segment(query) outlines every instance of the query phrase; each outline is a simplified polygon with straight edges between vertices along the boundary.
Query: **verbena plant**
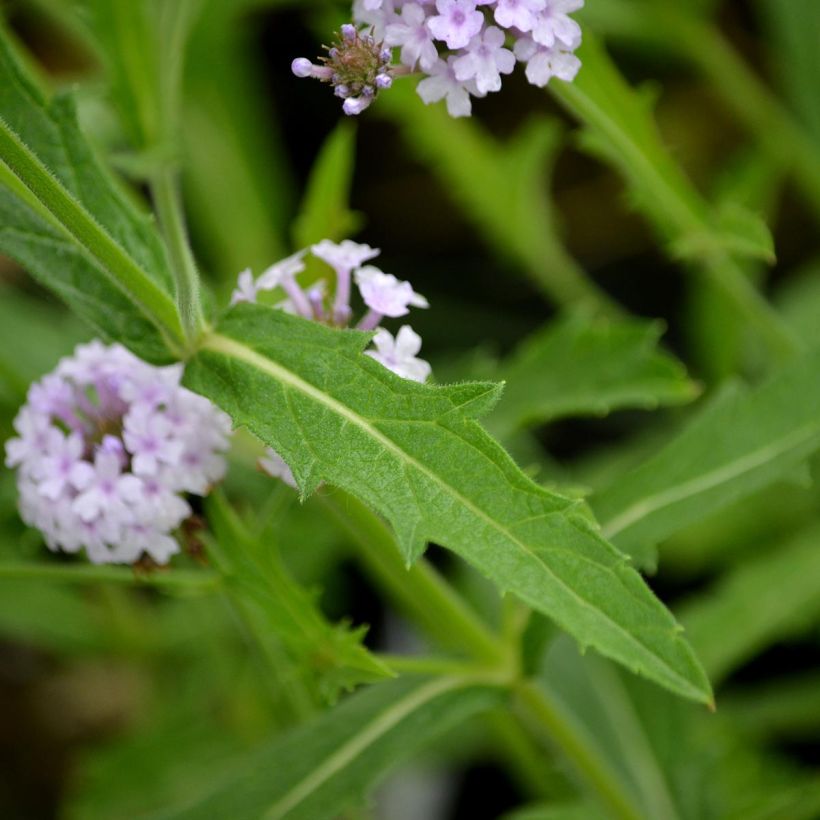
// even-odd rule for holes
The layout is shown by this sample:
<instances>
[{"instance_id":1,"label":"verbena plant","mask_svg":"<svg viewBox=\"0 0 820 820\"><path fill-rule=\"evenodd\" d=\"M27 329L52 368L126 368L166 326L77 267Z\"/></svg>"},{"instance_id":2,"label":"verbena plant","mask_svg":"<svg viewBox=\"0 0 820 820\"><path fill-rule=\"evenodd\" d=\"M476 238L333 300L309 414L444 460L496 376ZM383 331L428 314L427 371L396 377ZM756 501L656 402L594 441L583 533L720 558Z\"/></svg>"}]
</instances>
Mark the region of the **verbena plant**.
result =
<instances>
[{"instance_id":1,"label":"verbena plant","mask_svg":"<svg viewBox=\"0 0 820 820\"><path fill-rule=\"evenodd\" d=\"M412 328L379 328L426 306L432 324L450 321L408 284L374 267L375 249L349 240L361 218L348 207L355 141L347 123L332 132L315 161L289 241L286 161L262 134L260 90L239 32L262 1L35 2L31 4L102 64L108 95L91 86L55 94L9 27L0 36L0 249L68 305L77 322L10 277L0 301L0 380L8 469L3 475L0 629L23 645L40 646L82 669L84 655L118 660L140 721L85 757L63 803L68 817L265 818L390 816L390 788L409 766L428 770L491 757L517 787L520 818L813 818L820 812L820 786L810 770L772 749L777 738L811 738L818 728L820 680L808 661L796 675L713 693L740 667L783 637L816 630L820 604L817 497L810 478L820 437L817 263L813 260L770 302L759 286L776 253L767 221L787 180L811 221L820 214L820 111L817 107L819 8L812 0L757 3L782 67L787 101L761 82L719 31L713 1L593 0L581 14L572 0L410 3L358 0L322 62L291 55L295 74L329 82L348 113L389 119L405 146L436 175L498 261L497 274L523 275L558 313L504 356L446 354L430 372ZM563 245L543 170L566 141L556 121L536 119L503 143L466 116L517 64L578 123L580 146L618 173L664 252L691 278L691 348L703 385L660 345L661 324L635 317L593 281ZM657 129L650 98L627 83L601 42L605 38L642 52L664 51L703 76L748 137L748 145L711 191L695 185ZM377 651L362 628L327 614L314 587L337 584L352 561L384 605L412 626L414 652ZM651 409L620 443L559 466L537 436L561 420ZM660 565L683 577L713 572L715 579L672 614L641 576ZM312 19L325 41L348 9L316 2ZM183 172L202 259L191 250L179 181ZM423 557L431 542L458 557Z\"/></svg>"}]
</instances>

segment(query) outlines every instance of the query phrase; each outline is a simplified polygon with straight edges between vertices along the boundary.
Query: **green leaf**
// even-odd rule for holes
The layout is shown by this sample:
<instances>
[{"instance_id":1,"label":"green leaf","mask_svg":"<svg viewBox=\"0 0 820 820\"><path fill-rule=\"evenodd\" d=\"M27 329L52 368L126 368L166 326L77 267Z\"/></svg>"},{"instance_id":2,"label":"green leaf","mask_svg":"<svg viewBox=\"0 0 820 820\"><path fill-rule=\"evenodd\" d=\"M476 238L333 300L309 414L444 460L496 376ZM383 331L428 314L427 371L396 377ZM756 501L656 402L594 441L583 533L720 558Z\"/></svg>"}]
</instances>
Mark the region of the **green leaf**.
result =
<instances>
[{"instance_id":1,"label":"green leaf","mask_svg":"<svg viewBox=\"0 0 820 820\"><path fill-rule=\"evenodd\" d=\"M266 87L262 51L247 46L255 18L247 13L246 3L209 0L202 2L199 21L190 38L182 113L187 201L197 243L205 249L214 277L233 288L238 272L247 267L260 271L287 254L287 223L292 215L293 187L292 170L283 145L281 134L285 118Z\"/></svg>"},{"instance_id":2,"label":"green leaf","mask_svg":"<svg viewBox=\"0 0 820 820\"><path fill-rule=\"evenodd\" d=\"M280 818L314 820L337 817L361 801L365 795L388 771L420 750L441 734L475 714L497 704L501 698L501 690L479 680L442 678L431 680L405 679L376 685L352 697L339 706L260 750L220 783L214 791L200 796L189 806L155 815L154 820L192 820L218 817L275 820Z\"/></svg>"},{"instance_id":3,"label":"green leaf","mask_svg":"<svg viewBox=\"0 0 820 820\"><path fill-rule=\"evenodd\" d=\"M62 308L26 297L23 293L10 287L0 286L0 382L17 404L21 402L31 382L53 369L59 358L69 353L76 344L87 339L87 330ZM20 339L29 338L37 341L31 344L21 344Z\"/></svg>"},{"instance_id":4,"label":"green leaf","mask_svg":"<svg viewBox=\"0 0 820 820\"><path fill-rule=\"evenodd\" d=\"M45 285L51 288L103 337L120 341L148 360L167 360L183 338L179 316L172 296L173 286L165 251L149 218L139 212L103 170L78 128L72 99L62 96L48 103L15 58L6 34L0 32L0 251L14 257Z\"/></svg>"},{"instance_id":5,"label":"green leaf","mask_svg":"<svg viewBox=\"0 0 820 820\"><path fill-rule=\"evenodd\" d=\"M355 232L360 226L361 216L348 209L354 170L356 131L351 122L341 122L325 141L314 163L300 210L293 227L294 243L296 248L305 248L326 238L337 241Z\"/></svg>"},{"instance_id":6,"label":"green leaf","mask_svg":"<svg viewBox=\"0 0 820 820\"><path fill-rule=\"evenodd\" d=\"M771 232L762 216L735 202L724 202L716 209L714 229L710 233L690 234L673 243L673 253L684 259L696 260L710 253L710 247L716 243L733 255L741 259L759 260L772 264L776 261L774 242Z\"/></svg>"},{"instance_id":7,"label":"green leaf","mask_svg":"<svg viewBox=\"0 0 820 820\"><path fill-rule=\"evenodd\" d=\"M730 571L711 589L680 609L680 616L711 678L721 680L741 664L761 651L773 642L816 625L820 616L820 527L813 526L784 543L778 544L771 553L747 562Z\"/></svg>"},{"instance_id":8,"label":"green leaf","mask_svg":"<svg viewBox=\"0 0 820 820\"><path fill-rule=\"evenodd\" d=\"M280 453L292 469L305 495L324 480L351 492L390 520L408 563L423 553L426 540L442 544L462 556L495 582L559 623L579 640L684 696L709 702L709 685L671 615L654 597L623 556L595 533L578 502L552 493L531 482L474 420L496 403L499 386L480 383L433 387L402 380L361 352L371 335L328 328L262 306L240 305L231 310L187 367L186 383L224 408L239 426L245 426Z\"/></svg>"},{"instance_id":9,"label":"green leaf","mask_svg":"<svg viewBox=\"0 0 820 820\"><path fill-rule=\"evenodd\" d=\"M753 389L736 386L726 388L707 405L684 431L663 449L629 474L619 477L607 488L593 498L592 503L606 536L623 549L631 551L647 544L654 544L736 500L788 475L808 456L820 446L820 383L817 378L820 353L813 352L796 359L761 386Z\"/></svg>"},{"instance_id":10,"label":"green leaf","mask_svg":"<svg viewBox=\"0 0 820 820\"><path fill-rule=\"evenodd\" d=\"M813 137L815 146L820 146L820 100L817 93L817 88L820 81L820 50L816 47L820 39L820 6L813 0L757 0L757 6L761 9L766 31L776 51L776 68L783 86L793 107Z\"/></svg>"},{"instance_id":11,"label":"green leaf","mask_svg":"<svg viewBox=\"0 0 820 820\"><path fill-rule=\"evenodd\" d=\"M216 539L210 552L239 606L248 608L260 624L263 632L280 639L296 665L307 670L314 679L322 696L329 701L334 701L340 692L365 682L372 682L392 675L391 671L362 645L366 628L350 629L345 624L335 625L328 622L312 596L288 575L273 545L257 543L251 536L221 494L216 494L208 502L208 520L214 527Z\"/></svg>"},{"instance_id":12,"label":"green leaf","mask_svg":"<svg viewBox=\"0 0 820 820\"><path fill-rule=\"evenodd\" d=\"M566 416L604 415L617 409L633 407L649 409L690 401L698 395L698 387L688 379L683 365L657 347L663 327L658 323L628 320L611 321L576 315L551 323L525 341L499 369L499 375L505 379L505 395L487 421L490 429L499 435L523 427L546 423Z\"/></svg>"}]
</instances>

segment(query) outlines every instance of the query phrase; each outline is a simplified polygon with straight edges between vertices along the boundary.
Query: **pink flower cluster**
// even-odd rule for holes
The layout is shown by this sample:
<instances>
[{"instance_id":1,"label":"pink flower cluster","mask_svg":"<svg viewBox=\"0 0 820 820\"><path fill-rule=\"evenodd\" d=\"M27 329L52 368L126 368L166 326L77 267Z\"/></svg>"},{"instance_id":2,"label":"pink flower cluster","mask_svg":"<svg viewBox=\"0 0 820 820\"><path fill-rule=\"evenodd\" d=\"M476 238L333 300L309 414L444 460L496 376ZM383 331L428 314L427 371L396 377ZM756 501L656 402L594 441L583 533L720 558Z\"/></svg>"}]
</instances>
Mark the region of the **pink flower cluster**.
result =
<instances>
[{"instance_id":1,"label":"pink flower cluster","mask_svg":"<svg viewBox=\"0 0 820 820\"><path fill-rule=\"evenodd\" d=\"M471 97L482 97L501 88L502 76L512 72L517 62L524 63L526 76L530 83L543 88L553 76L565 81L573 80L581 65L574 52L581 43L581 28L569 15L583 6L585 0L354 0L353 17L356 25L368 27L363 34L348 25L323 66L317 66L302 58L294 61L293 70L299 77L313 76L333 84L337 94L345 99L345 113L358 114L372 102L381 88L389 88L393 76L418 71L425 75L416 89L426 104L444 99L449 113L455 117L471 115ZM379 57L378 82L364 78L352 85L347 65L362 62L359 57L347 59L347 50L362 52L362 43L369 44L373 54L371 63ZM384 62L385 49L400 48L400 66L387 66ZM355 85L355 97L349 92Z\"/></svg>"},{"instance_id":2,"label":"pink flower cluster","mask_svg":"<svg viewBox=\"0 0 820 820\"><path fill-rule=\"evenodd\" d=\"M6 466L17 468L20 511L24 522L42 531L49 549L75 553L84 548L93 563L134 563L144 554L163 564L180 549L172 533L192 513L184 493L203 495L223 476L231 426L230 419L205 399L180 386L181 366L159 368L146 364L119 345L106 346L96 341L78 347L73 356L61 360L55 371L31 386L27 399L13 423L18 436L6 442Z\"/></svg>"},{"instance_id":3,"label":"pink flower cluster","mask_svg":"<svg viewBox=\"0 0 820 820\"><path fill-rule=\"evenodd\" d=\"M402 378L425 382L431 371L430 364L416 357L421 348L421 339L409 325L403 325L394 337L389 331L379 326L384 318L399 318L407 315L411 307L428 308L428 301L413 289L410 283L367 263L379 255L380 250L345 239L340 243L324 240L273 265L255 278L249 269L240 273L237 286L232 295L231 303L256 302L261 292L278 290L284 298L274 303L273 307L312 320L339 327L349 326L353 313L351 305L352 285L356 285L362 301L367 309L355 326L361 330L374 330L373 347L365 353ZM308 253L327 264L334 274L335 286L331 295L329 281L322 279L305 291L295 277L305 269L304 259ZM260 465L265 472L295 487L295 482L289 468L276 452L268 448L266 457L260 460Z\"/></svg>"}]
</instances>

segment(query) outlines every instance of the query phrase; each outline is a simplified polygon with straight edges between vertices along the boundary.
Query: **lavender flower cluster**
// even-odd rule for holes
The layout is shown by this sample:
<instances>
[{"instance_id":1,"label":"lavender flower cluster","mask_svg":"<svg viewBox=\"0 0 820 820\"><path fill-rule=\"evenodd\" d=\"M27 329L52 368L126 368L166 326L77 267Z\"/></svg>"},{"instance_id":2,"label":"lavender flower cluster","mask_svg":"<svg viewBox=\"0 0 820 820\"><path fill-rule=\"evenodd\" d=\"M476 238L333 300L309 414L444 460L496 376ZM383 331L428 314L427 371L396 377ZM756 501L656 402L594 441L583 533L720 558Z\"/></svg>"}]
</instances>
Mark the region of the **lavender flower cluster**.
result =
<instances>
[{"instance_id":1,"label":"lavender flower cluster","mask_svg":"<svg viewBox=\"0 0 820 820\"><path fill-rule=\"evenodd\" d=\"M180 549L172 533L192 513L184 493L206 494L212 484L223 476L231 426L230 419L205 399L180 386L181 366L159 368L146 364L118 345L106 346L97 341L77 347L73 356L61 360L55 371L31 386L26 402L13 423L18 435L6 443L6 466L16 468L21 515L26 523L42 531L49 549L75 553L84 548L93 563L135 563L144 553L160 565Z\"/></svg>"},{"instance_id":2,"label":"lavender flower cluster","mask_svg":"<svg viewBox=\"0 0 820 820\"><path fill-rule=\"evenodd\" d=\"M581 66L574 52L581 43L581 28L569 15L583 6L585 0L354 0L353 22L368 29L360 33L354 25L343 26L339 38L319 66L302 57L293 62L294 73L301 77L313 77L333 84L337 96L343 97L346 114L357 114L369 106L380 90L391 86L393 76L419 71L425 75L416 89L427 105L444 99L451 117L470 116L472 97L483 97L502 88L502 75L511 74L517 61L525 64L527 81L542 88L554 77L571 82ZM400 66L388 66L391 48L400 48Z\"/></svg>"},{"instance_id":3,"label":"lavender flower cluster","mask_svg":"<svg viewBox=\"0 0 820 820\"><path fill-rule=\"evenodd\" d=\"M399 318L407 315L411 307L428 308L427 300L413 290L411 284L366 263L378 256L381 250L346 239L340 243L324 240L273 265L256 278L249 269L241 272L230 303L250 302L254 303L261 292L280 291L284 298L272 305L276 308L312 320L339 327L350 326L353 314L350 302L354 282L367 310L355 325L359 330L374 330L373 347L365 353L404 379L425 382L431 371L429 363L416 357L421 348L421 339L409 325L403 325L395 336L379 325L384 318ZM331 298L328 280L322 279L305 291L295 277L305 269L304 259L309 254L327 264L334 273L335 287ZM265 472L295 487L296 483L289 468L273 449L269 448L259 464Z\"/></svg>"}]
</instances>

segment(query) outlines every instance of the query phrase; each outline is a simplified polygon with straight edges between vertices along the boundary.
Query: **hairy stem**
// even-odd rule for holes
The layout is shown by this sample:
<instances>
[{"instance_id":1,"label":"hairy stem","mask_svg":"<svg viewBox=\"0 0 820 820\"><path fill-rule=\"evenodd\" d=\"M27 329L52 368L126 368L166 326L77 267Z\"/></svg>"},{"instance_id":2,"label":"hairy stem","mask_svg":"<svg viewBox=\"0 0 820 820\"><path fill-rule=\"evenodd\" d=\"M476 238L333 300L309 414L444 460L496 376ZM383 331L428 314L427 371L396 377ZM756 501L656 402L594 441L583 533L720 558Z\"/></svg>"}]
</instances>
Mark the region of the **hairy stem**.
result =
<instances>
[{"instance_id":1,"label":"hairy stem","mask_svg":"<svg viewBox=\"0 0 820 820\"><path fill-rule=\"evenodd\" d=\"M172 168L165 168L156 174L151 184L151 190L158 217L169 251L177 289L177 305L189 343L197 341L205 325L201 308L199 276L188 238L177 174Z\"/></svg>"},{"instance_id":2,"label":"hairy stem","mask_svg":"<svg viewBox=\"0 0 820 820\"><path fill-rule=\"evenodd\" d=\"M117 287L139 306L144 314L163 334L172 350L178 353L185 336L174 302L162 288L141 269L131 257L63 186L31 151L5 121L0 117L0 156L11 177L28 192L41 213L47 214L52 221L78 244L99 266Z\"/></svg>"}]
</instances>

